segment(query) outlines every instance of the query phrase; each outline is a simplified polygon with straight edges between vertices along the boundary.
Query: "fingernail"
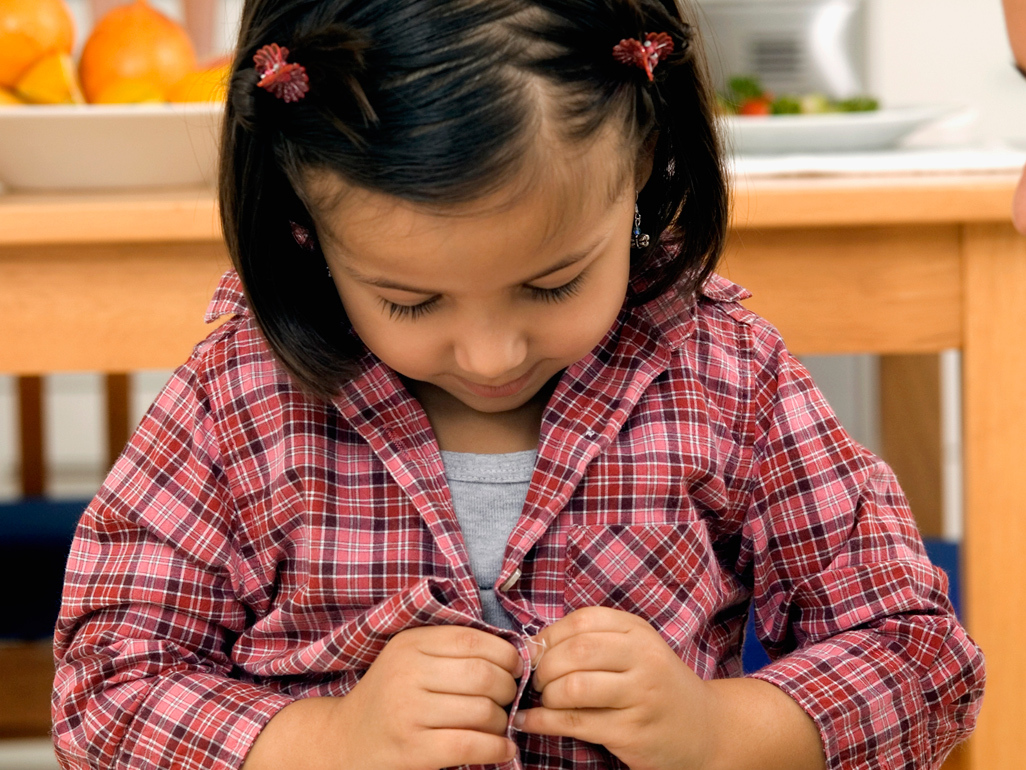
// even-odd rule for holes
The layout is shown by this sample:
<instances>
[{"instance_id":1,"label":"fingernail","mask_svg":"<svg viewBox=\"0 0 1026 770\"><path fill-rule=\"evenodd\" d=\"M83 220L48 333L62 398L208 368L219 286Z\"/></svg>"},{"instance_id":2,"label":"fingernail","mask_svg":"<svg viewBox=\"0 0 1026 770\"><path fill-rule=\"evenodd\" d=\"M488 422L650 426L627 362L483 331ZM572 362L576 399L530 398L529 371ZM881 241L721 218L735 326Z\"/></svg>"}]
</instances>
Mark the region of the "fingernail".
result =
<instances>
[{"instance_id":1,"label":"fingernail","mask_svg":"<svg viewBox=\"0 0 1026 770\"><path fill-rule=\"evenodd\" d=\"M532 670L537 668L547 648L547 642L544 638L540 639L537 637L528 637L527 641L531 655L531 664Z\"/></svg>"},{"instance_id":2,"label":"fingernail","mask_svg":"<svg viewBox=\"0 0 1026 770\"><path fill-rule=\"evenodd\" d=\"M513 718L513 727L519 730L521 729L523 725L526 718L523 712L518 711Z\"/></svg>"}]
</instances>

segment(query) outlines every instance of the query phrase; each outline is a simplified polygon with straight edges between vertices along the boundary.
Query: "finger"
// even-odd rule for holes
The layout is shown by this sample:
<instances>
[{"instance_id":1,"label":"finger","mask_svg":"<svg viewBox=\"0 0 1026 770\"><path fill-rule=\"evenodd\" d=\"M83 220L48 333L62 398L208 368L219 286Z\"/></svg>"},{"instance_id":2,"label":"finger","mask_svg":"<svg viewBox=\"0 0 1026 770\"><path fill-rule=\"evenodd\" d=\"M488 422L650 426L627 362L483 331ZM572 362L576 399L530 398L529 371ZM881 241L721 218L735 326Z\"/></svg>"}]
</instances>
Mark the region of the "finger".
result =
<instances>
[{"instance_id":1,"label":"finger","mask_svg":"<svg viewBox=\"0 0 1026 770\"><path fill-rule=\"evenodd\" d=\"M431 696L426 702L428 705L418 722L425 727L433 729L451 729L472 730L495 735L503 735L507 730L508 717L505 711L491 700L480 696L464 696L445 694Z\"/></svg>"},{"instance_id":2,"label":"finger","mask_svg":"<svg viewBox=\"0 0 1026 770\"><path fill-rule=\"evenodd\" d=\"M425 766L436 768L454 767L465 765L490 765L501 764L510 760L515 756L517 748L514 742L505 737L469 730L438 729L428 731L423 759Z\"/></svg>"},{"instance_id":3,"label":"finger","mask_svg":"<svg viewBox=\"0 0 1026 770\"><path fill-rule=\"evenodd\" d=\"M599 671L571 672L551 682L544 689L541 700L544 707L557 710L574 709L624 709L634 704L636 697L628 677L622 674Z\"/></svg>"},{"instance_id":4,"label":"finger","mask_svg":"<svg viewBox=\"0 0 1026 770\"><path fill-rule=\"evenodd\" d=\"M570 637L548 650L540 661L532 676L532 686L540 692L544 692L549 683L576 671L604 671L621 673L630 669L634 657L629 634L615 631L584 633Z\"/></svg>"},{"instance_id":5,"label":"finger","mask_svg":"<svg viewBox=\"0 0 1026 770\"><path fill-rule=\"evenodd\" d=\"M506 706L512 702L517 693L517 682L509 672L492 662L481 658L440 658L433 658L430 666L420 672L419 686L428 692L487 697L500 706Z\"/></svg>"},{"instance_id":6,"label":"finger","mask_svg":"<svg viewBox=\"0 0 1026 770\"><path fill-rule=\"evenodd\" d=\"M416 634L414 638L421 652L437 657L456 658L481 658L489 661L509 672L513 677L519 677L523 671L523 661L515 646L499 636L476 629L457 626L434 626L414 629L401 633L406 634Z\"/></svg>"},{"instance_id":7,"label":"finger","mask_svg":"<svg viewBox=\"0 0 1026 770\"><path fill-rule=\"evenodd\" d=\"M517 712L514 723L518 730L534 734L575 738L586 742L600 744L609 739L616 719L620 718L620 711L613 709L553 709L538 707Z\"/></svg>"},{"instance_id":8,"label":"finger","mask_svg":"<svg viewBox=\"0 0 1026 770\"><path fill-rule=\"evenodd\" d=\"M586 607L575 611L543 629L533 639L540 644L544 642L549 651L559 644L579 634L593 632L609 632L626 633L632 628L636 627L639 619L629 613L604 607ZM537 663L532 656L532 665Z\"/></svg>"}]
</instances>

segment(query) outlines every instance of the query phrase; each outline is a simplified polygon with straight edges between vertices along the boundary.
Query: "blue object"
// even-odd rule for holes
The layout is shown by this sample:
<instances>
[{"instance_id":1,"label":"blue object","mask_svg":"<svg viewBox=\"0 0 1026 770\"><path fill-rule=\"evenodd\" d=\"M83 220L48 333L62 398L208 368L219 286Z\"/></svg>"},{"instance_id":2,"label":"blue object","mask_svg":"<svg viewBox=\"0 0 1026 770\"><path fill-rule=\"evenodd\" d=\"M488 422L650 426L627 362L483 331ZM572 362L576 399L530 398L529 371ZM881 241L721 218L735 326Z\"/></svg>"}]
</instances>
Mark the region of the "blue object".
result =
<instances>
[{"instance_id":1,"label":"blue object","mask_svg":"<svg viewBox=\"0 0 1026 770\"><path fill-rule=\"evenodd\" d=\"M0 614L0 638L27 640L42 639L52 635L59 607L65 567L76 524L88 501L55 501L38 498L0 505L0 583L9 587L5 600L5 611Z\"/></svg>"},{"instance_id":2,"label":"blue object","mask_svg":"<svg viewBox=\"0 0 1026 770\"><path fill-rule=\"evenodd\" d=\"M959 544L935 538L924 539L927 553L932 563L943 570L949 577L949 594L957 616L961 618L961 599L959 577ZM755 635L753 614L749 612L742 655L743 669L747 674L757 670L768 664L770 660Z\"/></svg>"}]
</instances>

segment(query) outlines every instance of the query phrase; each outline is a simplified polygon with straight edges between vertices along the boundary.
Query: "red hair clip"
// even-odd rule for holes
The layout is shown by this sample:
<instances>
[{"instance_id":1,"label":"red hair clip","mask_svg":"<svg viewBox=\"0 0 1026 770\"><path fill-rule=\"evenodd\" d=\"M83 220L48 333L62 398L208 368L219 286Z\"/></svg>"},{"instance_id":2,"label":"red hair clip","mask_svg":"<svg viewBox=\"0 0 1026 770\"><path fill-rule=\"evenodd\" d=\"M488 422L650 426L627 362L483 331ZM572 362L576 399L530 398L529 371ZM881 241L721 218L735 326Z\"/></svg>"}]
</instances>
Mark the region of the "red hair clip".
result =
<instances>
[{"instance_id":1,"label":"red hair clip","mask_svg":"<svg viewBox=\"0 0 1026 770\"><path fill-rule=\"evenodd\" d=\"M661 59L669 55L674 50L674 42L668 33L646 33L644 43L634 38L621 40L613 49L613 57L620 63L636 66L645 71L650 81L654 80L653 71Z\"/></svg>"},{"instance_id":2,"label":"red hair clip","mask_svg":"<svg viewBox=\"0 0 1026 770\"><path fill-rule=\"evenodd\" d=\"M258 73L262 76L258 85L286 102L295 102L302 98L309 89L309 79L303 66L295 63L288 63L286 59L289 52L286 47L279 47L275 42L260 48L253 57Z\"/></svg>"}]
</instances>

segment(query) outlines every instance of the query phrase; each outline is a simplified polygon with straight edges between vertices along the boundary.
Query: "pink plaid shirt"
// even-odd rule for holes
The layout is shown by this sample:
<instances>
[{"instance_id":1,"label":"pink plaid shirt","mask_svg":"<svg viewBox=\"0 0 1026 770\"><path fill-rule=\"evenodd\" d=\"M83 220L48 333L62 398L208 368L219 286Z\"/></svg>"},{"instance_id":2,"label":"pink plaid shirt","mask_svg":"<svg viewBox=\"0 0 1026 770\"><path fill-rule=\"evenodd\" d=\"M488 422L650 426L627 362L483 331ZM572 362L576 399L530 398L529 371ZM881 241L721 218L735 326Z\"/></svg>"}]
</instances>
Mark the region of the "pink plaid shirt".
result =
<instances>
[{"instance_id":1,"label":"pink plaid shirt","mask_svg":"<svg viewBox=\"0 0 1026 770\"><path fill-rule=\"evenodd\" d=\"M754 604L757 634L775 662L753 675L782 687L817 721L831 769L935 767L975 723L985 681L982 654L953 616L943 573L931 566L892 471L848 437L800 364L788 354L774 329L737 303L748 294L723 279L713 277L696 303L666 297L624 312L596 350L566 370L544 414L536 466L522 514L507 542L497 595L522 634L487 626L427 416L392 371L367 353L361 373L331 405L305 397L276 363L246 308L236 275L226 275L207 317L233 316L196 348L150 409L79 525L68 567L55 647L54 739L65 768L237 768L266 721L295 698L348 693L393 634L409 627L461 623L509 638L526 655L524 638L579 607L603 604L648 620L685 662L704 678L740 676L742 635L749 604ZM510 768L621 768L602 746L511 731L521 752ZM522 684L512 711L537 703L537 694Z\"/></svg>"}]
</instances>

